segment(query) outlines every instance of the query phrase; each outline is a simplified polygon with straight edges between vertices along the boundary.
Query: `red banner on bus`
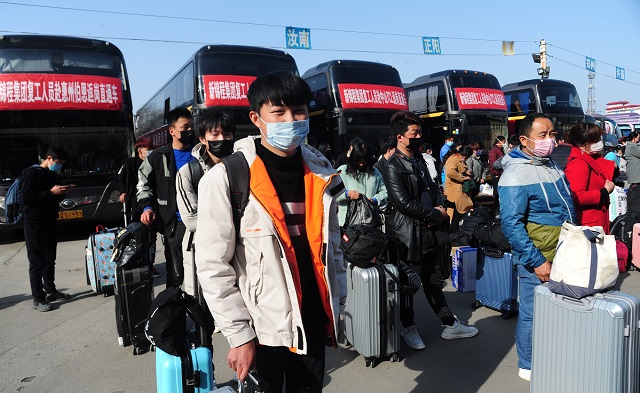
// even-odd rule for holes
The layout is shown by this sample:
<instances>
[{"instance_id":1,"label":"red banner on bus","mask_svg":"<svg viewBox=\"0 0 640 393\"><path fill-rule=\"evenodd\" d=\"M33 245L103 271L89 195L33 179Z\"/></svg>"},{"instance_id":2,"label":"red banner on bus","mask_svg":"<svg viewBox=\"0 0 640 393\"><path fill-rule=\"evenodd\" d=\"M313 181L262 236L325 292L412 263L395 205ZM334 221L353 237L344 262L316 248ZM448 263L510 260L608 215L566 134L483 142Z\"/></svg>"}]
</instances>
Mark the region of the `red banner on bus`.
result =
<instances>
[{"instance_id":1,"label":"red banner on bus","mask_svg":"<svg viewBox=\"0 0 640 393\"><path fill-rule=\"evenodd\" d=\"M481 88L456 88L455 91L459 108L460 110L469 109L484 109L507 110L506 102L504 94L501 90Z\"/></svg>"},{"instance_id":2,"label":"red banner on bus","mask_svg":"<svg viewBox=\"0 0 640 393\"><path fill-rule=\"evenodd\" d=\"M16 74L0 74L0 110L120 110L122 106L122 87L120 79L113 77L83 75L14 73Z\"/></svg>"},{"instance_id":3,"label":"red banner on bus","mask_svg":"<svg viewBox=\"0 0 640 393\"><path fill-rule=\"evenodd\" d=\"M250 85L256 78L255 76L221 75L204 75L203 80L205 87L205 106L233 106L248 107L249 105L246 94Z\"/></svg>"},{"instance_id":4,"label":"red banner on bus","mask_svg":"<svg viewBox=\"0 0 640 393\"><path fill-rule=\"evenodd\" d=\"M382 85L366 84L338 84L341 99L343 108L363 108L407 110L408 106L405 92L403 88L399 87Z\"/></svg>"}]
</instances>

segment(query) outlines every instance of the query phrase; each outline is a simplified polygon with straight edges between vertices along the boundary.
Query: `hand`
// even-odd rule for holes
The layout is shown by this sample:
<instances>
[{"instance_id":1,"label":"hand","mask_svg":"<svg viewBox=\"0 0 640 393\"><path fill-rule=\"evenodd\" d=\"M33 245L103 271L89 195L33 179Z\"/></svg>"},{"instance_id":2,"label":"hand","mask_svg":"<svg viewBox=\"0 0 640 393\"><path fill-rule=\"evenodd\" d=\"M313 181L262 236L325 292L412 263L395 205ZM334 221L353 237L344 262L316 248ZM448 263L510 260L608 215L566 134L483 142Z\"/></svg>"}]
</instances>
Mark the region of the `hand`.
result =
<instances>
[{"instance_id":1,"label":"hand","mask_svg":"<svg viewBox=\"0 0 640 393\"><path fill-rule=\"evenodd\" d=\"M550 275L551 265L550 261L545 261L543 264L536 268L534 268L534 271L539 279L543 282L548 282L550 278Z\"/></svg>"},{"instance_id":2,"label":"hand","mask_svg":"<svg viewBox=\"0 0 640 393\"><path fill-rule=\"evenodd\" d=\"M471 180L471 177L469 176L464 176L464 180Z\"/></svg>"},{"instance_id":3,"label":"hand","mask_svg":"<svg viewBox=\"0 0 640 393\"><path fill-rule=\"evenodd\" d=\"M484 179L480 179L480 184L484 184L485 182L485 180Z\"/></svg>"},{"instance_id":4,"label":"hand","mask_svg":"<svg viewBox=\"0 0 640 393\"><path fill-rule=\"evenodd\" d=\"M349 189L348 194L350 199L355 200L360 198L360 193L358 191L350 190Z\"/></svg>"},{"instance_id":5,"label":"hand","mask_svg":"<svg viewBox=\"0 0 640 393\"><path fill-rule=\"evenodd\" d=\"M238 347L229 349L227 360L229 367L234 370L238 379L243 382L250 370L252 370L255 357L255 342L252 340Z\"/></svg>"},{"instance_id":6,"label":"hand","mask_svg":"<svg viewBox=\"0 0 640 393\"><path fill-rule=\"evenodd\" d=\"M606 190L607 190L609 194L613 191L615 187L615 183L612 182L608 180L606 180L604 186Z\"/></svg>"},{"instance_id":7,"label":"hand","mask_svg":"<svg viewBox=\"0 0 640 393\"><path fill-rule=\"evenodd\" d=\"M122 204L123 203L125 202L126 194L124 193L122 193L119 198L119 200Z\"/></svg>"},{"instance_id":8,"label":"hand","mask_svg":"<svg viewBox=\"0 0 640 393\"><path fill-rule=\"evenodd\" d=\"M67 185L67 186L56 185L50 189L50 192L54 195L61 195L65 194L69 191L70 187L70 186Z\"/></svg>"},{"instance_id":9,"label":"hand","mask_svg":"<svg viewBox=\"0 0 640 393\"><path fill-rule=\"evenodd\" d=\"M142 223L148 226L150 226L155 220L155 214L152 209L146 209L142 214L140 219Z\"/></svg>"}]
</instances>

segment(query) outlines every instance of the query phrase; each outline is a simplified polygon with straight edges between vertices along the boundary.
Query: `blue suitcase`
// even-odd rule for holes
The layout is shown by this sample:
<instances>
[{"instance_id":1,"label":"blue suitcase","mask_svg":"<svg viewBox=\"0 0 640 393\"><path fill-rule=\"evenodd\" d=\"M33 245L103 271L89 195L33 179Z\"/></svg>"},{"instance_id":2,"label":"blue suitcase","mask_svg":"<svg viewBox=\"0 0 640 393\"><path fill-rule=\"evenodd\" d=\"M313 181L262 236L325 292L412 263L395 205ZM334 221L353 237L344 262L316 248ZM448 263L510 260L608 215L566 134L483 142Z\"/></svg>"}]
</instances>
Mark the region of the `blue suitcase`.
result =
<instances>
[{"instance_id":1,"label":"blue suitcase","mask_svg":"<svg viewBox=\"0 0 640 393\"><path fill-rule=\"evenodd\" d=\"M215 385L213 378L212 351L204 346L190 349L189 355L182 359L181 357L168 354L160 349L156 347L156 371L157 393L205 393L213 390Z\"/></svg>"},{"instance_id":2,"label":"blue suitcase","mask_svg":"<svg viewBox=\"0 0 640 393\"><path fill-rule=\"evenodd\" d=\"M111 257L113 253L115 241L117 234L122 228L105 229L101 226L97 226L95 232L89 236L85 250L85 269L87 281L87 285L91 285L93 292L107 296L113 293L115 275L116 263L111 261Z\"/></svg>"},{"instance_id":3,"label":"blue suitcase","mask_svg":"<svg viewBox=\"0 0 640 393\"><path fill-rule=\"evenodd\" d=\"M512 253L505 253L500 257L487 255L485 252L480 252L476 273L476 300L472 306L475 309L484 306L498 311L502 313L502 318L507 319L517 313L518 287L517 275Z\"/></svg>"}]
</instances>

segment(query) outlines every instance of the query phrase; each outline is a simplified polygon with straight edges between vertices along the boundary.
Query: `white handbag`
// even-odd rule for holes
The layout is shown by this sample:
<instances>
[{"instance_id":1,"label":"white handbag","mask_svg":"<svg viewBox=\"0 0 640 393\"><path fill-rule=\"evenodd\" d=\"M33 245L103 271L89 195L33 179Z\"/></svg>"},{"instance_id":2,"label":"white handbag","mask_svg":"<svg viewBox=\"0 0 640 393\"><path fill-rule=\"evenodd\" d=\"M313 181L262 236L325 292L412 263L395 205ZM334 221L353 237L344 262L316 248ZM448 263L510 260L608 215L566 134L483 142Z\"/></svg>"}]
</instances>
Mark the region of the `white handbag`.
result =
<instances>
[{"instance_id":1,"label":"white handbag","mask_svg":"<svg viewBox=\"0 0 640 393\"><path fill-rule=\"evenodd\" d=\"M552 292L575 298L581 298L599 292L603 292L615 285L619 272L617 260L616 247L614 236L604 234L603 228L599 226L592 227L584 226L577 226L565 221L562 227L551 270L549 288Z\"/></svg>"}]
</instances>

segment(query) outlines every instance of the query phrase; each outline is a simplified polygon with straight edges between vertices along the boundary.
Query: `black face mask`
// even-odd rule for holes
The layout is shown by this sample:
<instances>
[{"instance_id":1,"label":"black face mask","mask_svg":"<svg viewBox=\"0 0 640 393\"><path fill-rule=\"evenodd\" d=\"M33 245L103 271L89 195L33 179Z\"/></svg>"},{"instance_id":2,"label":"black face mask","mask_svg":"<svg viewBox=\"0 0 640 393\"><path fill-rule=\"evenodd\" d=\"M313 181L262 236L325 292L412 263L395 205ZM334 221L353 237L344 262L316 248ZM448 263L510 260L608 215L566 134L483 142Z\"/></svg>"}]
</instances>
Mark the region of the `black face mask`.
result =
<instances>
[{"instance_id":1,"label":"black face mask","mask_svg":"<svg viewBox=\"0 0 640 393\"><path fill-rule=\"evenodd\" d=\"M208 147L208 151L216 157L221 159L227 157L233 153L233 149L234 141L232 140L217 140L215 141L207 141Z\"/></svg>"},{"instance_id":2,"label":"black face mask","mask_svg":"<svg viewBox=\"0 0 640 393\"><path fill-rule=\"evenodd\" d=\"M416 138L406 138L409 139L409 143L407 146L408 149L415 151L419 151L419 149L422 143L422 138L420 137Z\"/></svg>"},{"instance_id":3,"label":"black face mask","mask_svg":"<svg viewBox=\"0 0 640 393\"><path fill-rule=\"evenodd\" d=\"M184 144L188 145L192 143L192 134L193 136L192 130L189 130L185 131L180 131L180 136L179 141Z\"/></svg>"}]
</instances>

